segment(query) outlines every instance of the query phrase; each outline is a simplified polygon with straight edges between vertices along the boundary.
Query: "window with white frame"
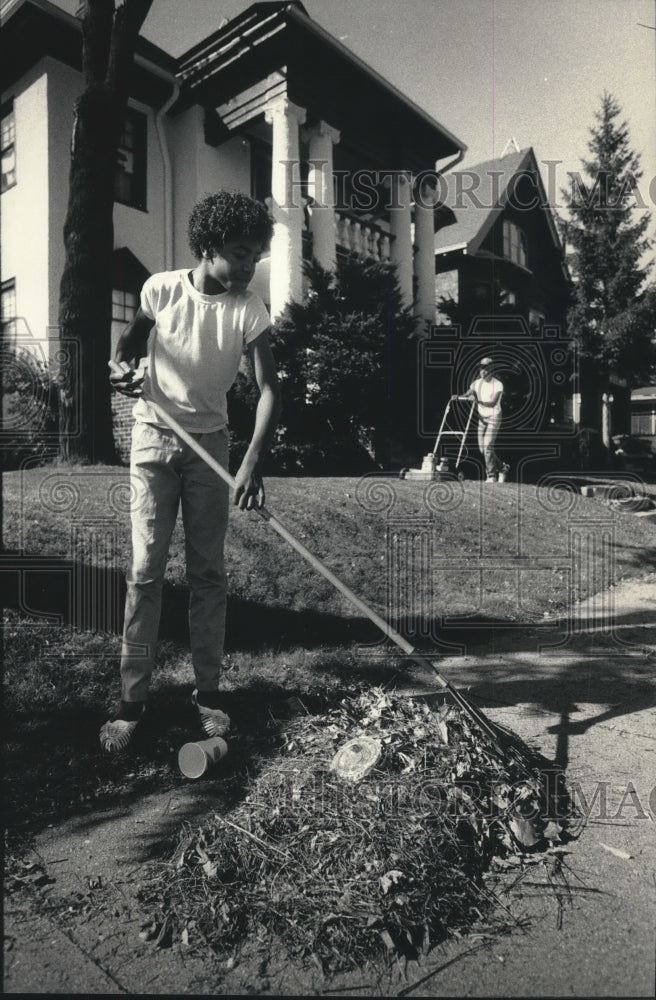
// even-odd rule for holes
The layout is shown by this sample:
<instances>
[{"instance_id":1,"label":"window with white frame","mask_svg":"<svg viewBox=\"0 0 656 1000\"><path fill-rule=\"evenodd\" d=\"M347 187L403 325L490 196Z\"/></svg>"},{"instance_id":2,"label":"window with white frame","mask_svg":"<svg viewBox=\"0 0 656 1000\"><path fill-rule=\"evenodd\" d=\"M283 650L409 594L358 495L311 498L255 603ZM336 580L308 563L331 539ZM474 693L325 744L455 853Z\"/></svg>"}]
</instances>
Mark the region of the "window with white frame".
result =
<instances>
[{"instance_id":1,"label":"window with white frame","mask_svg":"<svg viewBox=\"0 0 656 1000\"><path fill-rule=\"evenodd\" d=\"M113 289L112 294L112 320L125 323L130 322L136 314L138 302L138 297L136 293L119 289Z\"/></svg>"},{"instance_id":2,"label":"window with white frame","mask_svg":"<svg viewBox=\"0 0 656 1000\"><path fill-rule=\"evenodd\" d=\"M147 120L145 115L128 107L118 150L118 161L115 179L114 197L117 202L145 211L147 206Z\"/></svg>"},{"instance_id":3,"label":"window with white frame","mask_svg":"<svg viewBox=\"0 0 656 1000\"><path fill-rule=\"evenodd\" d=\"M503 254L505 258L523 267L528 267L527 241L524 232L514 223L509 220L504 220L503 227Z\"/></svg>"},{"instance_id":4,"label":"window with white frame","mask_svg":"<svg viewBox=\"0 0 656 1000\"><path fill-rule=\"evenodd\" d=\"M111 338L111 356L114 357L118 340L121 334L128 324L135 316L138 308L139 300L138 294L132 292L114 288L112 291L112 315Z\"/></svg>"},{"instance_id":5,"label":"window with white frame","mask_svg":"<svg viewBox=\"0 0 656 1000\"><path fill-rule=\"evenodd\" d=\"M2 166L1 179L1 188L3 192L16 184L15 130L15 117L13 107L3 112L0 121L0 141Z\"/></svg>"},{"instance_id":6,"label":"window with white frame","mask_svg":"<svg viewBox=\"0 0 656 1000\"><path fill-rule=\"evenodd\" d=\"M631 434L638 437L649 437L656 436L656 409L649 412L640 412L631 414Z\"/></svg>"}]
</instances>

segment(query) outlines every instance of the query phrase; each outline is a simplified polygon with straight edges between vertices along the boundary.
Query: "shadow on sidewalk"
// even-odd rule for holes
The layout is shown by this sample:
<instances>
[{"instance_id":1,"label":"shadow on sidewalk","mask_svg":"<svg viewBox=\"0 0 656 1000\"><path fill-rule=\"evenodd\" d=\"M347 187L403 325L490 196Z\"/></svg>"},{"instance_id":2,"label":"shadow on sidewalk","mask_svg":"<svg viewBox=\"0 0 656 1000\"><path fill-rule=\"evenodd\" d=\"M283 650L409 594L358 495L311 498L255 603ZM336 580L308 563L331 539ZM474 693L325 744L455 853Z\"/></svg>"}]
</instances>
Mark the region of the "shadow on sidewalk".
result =
<instances>
[{"instance_id":1,"label":"shadow on sidewalk","mask_svg":"<svg viewBox=\"0 0 656 1000\"><path fill-rule=\"evenodd\" d=\"M446 669L450 680L465 687L474 701L484 707L529 705L560 720L547 731L557 735L555 763L565 770L569 761L569 738L586 732L593 727L656 705L656 625L652 611L639 609L614 616L611 627L599 626L599 619L578 617L564 620L551 627L502 628L484 629L468 635L465 661L450 660ZM591 705L599 709L590 714Z\"/></svg>"}]
</instances>

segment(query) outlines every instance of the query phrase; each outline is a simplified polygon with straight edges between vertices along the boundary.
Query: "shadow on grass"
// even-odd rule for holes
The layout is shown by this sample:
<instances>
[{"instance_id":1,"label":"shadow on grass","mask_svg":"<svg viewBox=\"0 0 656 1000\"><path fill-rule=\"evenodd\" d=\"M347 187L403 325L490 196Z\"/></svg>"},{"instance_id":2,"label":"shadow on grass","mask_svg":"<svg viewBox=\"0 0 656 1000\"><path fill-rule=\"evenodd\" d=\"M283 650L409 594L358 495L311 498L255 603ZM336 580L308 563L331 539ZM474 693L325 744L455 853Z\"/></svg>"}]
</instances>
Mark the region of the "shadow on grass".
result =
<instances>
[{"instance_id":1,"label":"shadow on grass","mask_svg":"<svg viewBox=\"0 0 656 1000\"><path fill-rule=\"evenodd\" d=\"M3 606L40 620L45 624L68 625L81 632L91 631L121 635L126 587L124 574L114 569L51 557L23 557L16 553L4 553L0 568L0 599ZM251 650L265 647L282 649L301 645L311 648L329 643L333 645L355 641L367 641L367 632L361 629L365 620L346 615L317 612L310 609L291 610L283 606L266 605L228 595L228 649ZM164 581L160 637L189 645L188 612L188 587Z\"/></svg>"},{"instance_id":2,"label":"shadow on grass","mask_svg":"<svg viewBox=\"0 0 656 1000\"><path fill-rule=\"evenodd\" d=\"M126 586L124 574L114 569L51 557L24 557L17 553L4 553L0 568L0 598L3 606L53 625L69 625L77 631L121 635ZM351 607L344 598L345 614L316 611L310 608L294 610L281 605L264 604L228 594L226 647L228 651L281 650L302 646L308 649L356 643L374 646L381 636L380 630L365 617L349 614ZM468 622L445 625L407 616L401 621L390 619L390 624L415 644L432 643L439 653L457 652L473 626ZM189 591L185 585L176 585L164 580L159 638L189 645L188 610ZM505 619L485 617L477 620L477 628L484 631L504 626Z\"/></svg>"},{"instance_id":3,"label":"shadow on grass","mask_svg":"<svg viewBox=\"0 0 656 1000\"><path fill-rule=\"evenodd\" d=\"M370 666L355 678L344 669L344 687L335 685L329 693L311 693L282 686L270 680L252 681L248 686L225 692L224 704L232 720L228 757L199 781L189 781L178 771L177 754L184 743L205 738L189 698L191 684L164 684L154 688L147 711L127 753L113 757L101 751L97 734L107 715L75 701L49 710L34 711L26 705L5 712L4 800L6 828L11 839L26 839L49 826L74 818L76 827L91 829L139 809L150 795L159 795L158 812L147 832L139 833L141 856L131 855L133 861L161 855L162 843L179 832L186 808L197 814L205 808L228 809L241 800L263 764L278 752L281 727L286 717L303 708L290 706L290 698L300 698L307 711L320 713L362 684L382 685L395 677L394 668ZM184 799L168 819L161 816L163 794L184 789ZM341 665L327 655L326 671L339 670Z\"/></svg>"},{"instance_id":4,"label":"shadow on grass","mask_svg":"<svg viewBox=\"0 0 656 1000\"><path fill-rule=\"evenodd\" d=\"M185 742L205 738L189 700L189 685L168 685L154 691L142 723L137 730L130 750L123 755L111 756L101 752L97 732L107 716L82 704L69 704L50 711L35 712L23 708L7 712L5 730L5 815L11 833L31 835L46 826L76 816L90 828L134 809L150 794L172 791L190 783L179 773L176 753ZM226 697L237 725L248 718L251 753L266 756L272 745L271 708L290 693L271 690L267 699L256 698L249 712L246 697ZM243 765L243 752L231 754L212 780L193 783L199 788L211 784L216 805L238 795L236 776ZM174 824L179 827L182 818L177 814Z\"/></svg>"}]
</instances>

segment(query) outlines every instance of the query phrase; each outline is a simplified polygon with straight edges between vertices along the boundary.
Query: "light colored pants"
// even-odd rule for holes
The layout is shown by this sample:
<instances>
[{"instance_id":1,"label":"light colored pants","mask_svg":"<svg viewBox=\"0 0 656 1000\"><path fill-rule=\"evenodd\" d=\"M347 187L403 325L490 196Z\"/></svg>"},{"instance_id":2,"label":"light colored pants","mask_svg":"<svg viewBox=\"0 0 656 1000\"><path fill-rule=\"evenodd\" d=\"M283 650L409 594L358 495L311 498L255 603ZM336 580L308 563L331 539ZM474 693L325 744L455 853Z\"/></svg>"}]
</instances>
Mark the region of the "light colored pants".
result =
<instances>
[{"instance_id":1,"label":"light colored pants","mask_svg":"<svg viewBox=\"0 0 656 1000\"><path fill-rule=\"evenodd\" d=\"M478 447L484 458L486 469L486 475L489 477L497 474L502 464L499 459L494 450L495 442L501 426L501 414L490 416L492 417L482 417L479 413L478 434Z\"/></svg>"},{"instance_id":2,"label":"light colored pants","mask_svg":"<svg viewBox=\"0 0 656 1000\"><path fill-rule=\"evenodd\" d=\"M124 701L145 701L154 664L160 618L163 581L171 539L180 503L185 535L186 567L190 594L189 617L192 658L197 688L201 691L218 690L224 644L227 590L224 563L224 542L229 510L229 488L194 451L172 432L144 423L135 423L132 436L131 478L132 563L128 579L121 663L121 696ZM227 468L228 460L228 432L220 431L194 436L213 457Z\"/></svg>"}]
</instances>

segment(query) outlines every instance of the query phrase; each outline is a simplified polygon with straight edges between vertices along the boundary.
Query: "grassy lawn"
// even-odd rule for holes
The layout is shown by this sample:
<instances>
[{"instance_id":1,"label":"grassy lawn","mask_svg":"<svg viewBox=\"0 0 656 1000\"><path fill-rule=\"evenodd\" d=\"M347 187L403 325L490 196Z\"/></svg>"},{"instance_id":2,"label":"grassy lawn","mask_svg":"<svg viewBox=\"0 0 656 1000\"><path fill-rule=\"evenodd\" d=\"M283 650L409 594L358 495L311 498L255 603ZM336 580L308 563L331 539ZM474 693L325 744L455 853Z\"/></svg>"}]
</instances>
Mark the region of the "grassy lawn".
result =
<instances>
[{"instance_id":1,"label":"grassy lawn","mask_svg":"<svg viewBox=\"0 0 656 1000\"><path fill-rule=\"evenodd\" d=\"M4 523L5 565L3 570L7 797L14 830L28 832L67 814L115 804L124 798L181 781L174 759L180 745L197 732L187 704L192 678L186 619L187 594L181 524L175 529L166 579L160 646L149 723L134 755L119 764L101 757L96 733L116 695L124 578L129 556L128 473L122 468L52 466L4 475ZM565 614L572 603L621 579L643 577L656 568L656 524L649 519L614 513L602 500L508 483L485 487L478 483L428 484L373 477L362 479L270 479L266 505L301 541L362 598L419 646L433 648L437 638L475 622L495 629L511 623L541 621L545 614ZM400 665L387 655L377 630L256 515L232 511L227 550L230 594L225 687L229 709L238 727L266 743L268 722L292 694L323 703L365 685L390 681Z\"/></svg>"}]
</instances>

